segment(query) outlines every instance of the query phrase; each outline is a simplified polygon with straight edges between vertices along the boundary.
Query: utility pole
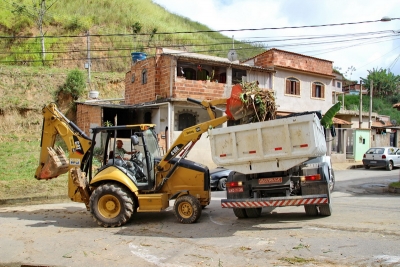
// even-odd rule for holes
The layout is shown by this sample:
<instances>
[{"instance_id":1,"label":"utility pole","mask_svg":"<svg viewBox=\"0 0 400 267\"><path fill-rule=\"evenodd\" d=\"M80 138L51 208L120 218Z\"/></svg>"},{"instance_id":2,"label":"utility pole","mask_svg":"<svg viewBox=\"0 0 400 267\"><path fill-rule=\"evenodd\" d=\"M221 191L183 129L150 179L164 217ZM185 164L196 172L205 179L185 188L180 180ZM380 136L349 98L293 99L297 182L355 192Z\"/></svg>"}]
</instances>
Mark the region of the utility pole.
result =
<instances>
[{"instance_id":1,"label":"utility pole","mask_svg":"<svg viewBox=\"0 0 400 267\"><path fill-rule=\"evenodd\" d=\"M373 90L373 80L371 80L370 83L370 98L369 113L369 129L371 129L372 125L372 106Z\"/></svg>"},{"instance_id":2,"label":"utility pole","mask_svg":"<svg viewBox=\"0 0 400 267\"><path fill-rule=\"evenodd\" d=\"M90 89L91 86L91 69L90 52L90 35L88 30L87 33L87 64L86 62L87 66L86 67L88 71L88 85Z\"/></svg>"},{"instance_id":3,"label":"utility pole","mask_svg":"<svg viewBox=\"0 0 400 267\"><path fill-rule=\"evenodd\" d=\"M362 126L362 80L360 80L360 97L359 112L359 127L361 130Z\"/></svg>"}]
</instances>

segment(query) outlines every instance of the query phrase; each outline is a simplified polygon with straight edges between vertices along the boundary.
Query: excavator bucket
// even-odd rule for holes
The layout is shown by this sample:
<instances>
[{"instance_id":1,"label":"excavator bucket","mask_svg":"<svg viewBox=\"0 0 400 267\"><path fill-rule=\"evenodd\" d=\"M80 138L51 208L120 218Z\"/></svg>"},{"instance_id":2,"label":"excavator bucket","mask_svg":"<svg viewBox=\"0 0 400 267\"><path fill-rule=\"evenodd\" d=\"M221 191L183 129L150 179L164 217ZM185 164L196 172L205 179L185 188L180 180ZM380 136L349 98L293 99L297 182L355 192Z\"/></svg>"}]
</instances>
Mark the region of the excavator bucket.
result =
<instances>
[{"instance_id":1,"label":"excavator bucket","mask_svg":"<svg viewBox=\"0 0 400 267\"><path fill-rule=\"evenodd\" d=\"M38 179L49 179L57 177L62 174L68 172L69 168L69 164L66 156L65 153L61 147L58 147L55 149L51 147L46 148L48 149L49 156L42 169L39 175Z\"/></svg>"},{"instance_id":2,"label":"excavator bucket","mask_svg":"<svg viewBox=\"0 0 400 267\"><path fill-rule=\"evenodd\" d=\"M242 86L238 84L232 87L231 97L227 99L226 111L225 112L230 120L238 120L246 116L249 116L255 113L253 109L249 109L243 104L241 98L240 100L240 96L243 92Z\"/></svg>"}]
</instances>

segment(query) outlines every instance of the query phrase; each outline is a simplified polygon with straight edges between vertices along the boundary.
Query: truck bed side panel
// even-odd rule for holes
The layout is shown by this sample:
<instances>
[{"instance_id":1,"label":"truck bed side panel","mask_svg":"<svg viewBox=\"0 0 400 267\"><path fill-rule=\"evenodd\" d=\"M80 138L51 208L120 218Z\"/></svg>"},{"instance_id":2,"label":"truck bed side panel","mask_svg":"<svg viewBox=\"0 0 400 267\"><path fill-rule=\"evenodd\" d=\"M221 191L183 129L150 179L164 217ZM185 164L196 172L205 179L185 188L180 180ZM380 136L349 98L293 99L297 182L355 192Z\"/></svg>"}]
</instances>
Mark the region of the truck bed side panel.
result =
<instances>
[{"instance_id":1,"label":"truck bed side panel","mask_svg":"<svg viewBox=\"0 0 400 267\"><path fill-rule=\"evenodd\" d=\"M326 151L324 128L320 125L319 118L314 114L307 115L279 119L257 123L247 124L211 130L210 135L211 150L213 161L219 166L234 170L241 173L248 174L269 171L279 171L286 170L311 158L324 155Z\"/></svg>"}]
</instances>

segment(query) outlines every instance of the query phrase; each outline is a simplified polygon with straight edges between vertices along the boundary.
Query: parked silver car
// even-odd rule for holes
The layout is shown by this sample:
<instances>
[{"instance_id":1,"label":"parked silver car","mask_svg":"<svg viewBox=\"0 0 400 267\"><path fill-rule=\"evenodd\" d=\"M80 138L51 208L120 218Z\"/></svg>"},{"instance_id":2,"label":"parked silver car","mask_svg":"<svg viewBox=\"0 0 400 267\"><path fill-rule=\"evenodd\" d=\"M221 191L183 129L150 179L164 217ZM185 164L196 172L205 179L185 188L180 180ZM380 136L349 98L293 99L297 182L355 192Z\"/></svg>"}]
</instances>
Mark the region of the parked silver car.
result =
<instances>
[{"instance_id":1,"label":"parked silver car","mask_svg":"<svg viewBox=\"0 0 400 267\"><path fill-rule=\"evenodd\" d=\"M365 169L369 169L371 167L385 167L388 171L392 170L394 166L400 166L400 149L396 147L373 147L368 150L364 155L362 161L365 168Z\"/></svg>"}]
</instances>

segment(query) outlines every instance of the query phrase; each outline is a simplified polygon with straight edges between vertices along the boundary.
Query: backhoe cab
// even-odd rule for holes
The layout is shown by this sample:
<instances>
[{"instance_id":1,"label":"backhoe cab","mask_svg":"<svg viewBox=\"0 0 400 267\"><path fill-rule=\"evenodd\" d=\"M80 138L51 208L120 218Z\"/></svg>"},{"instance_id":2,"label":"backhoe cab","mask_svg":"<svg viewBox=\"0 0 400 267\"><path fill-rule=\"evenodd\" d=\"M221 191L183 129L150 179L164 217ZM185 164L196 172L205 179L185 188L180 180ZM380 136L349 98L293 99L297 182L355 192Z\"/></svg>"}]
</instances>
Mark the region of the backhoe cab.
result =
<instances>
[{"instance_id":1,"label":"backhoe cab","mask_svg":"<svg viewBox=\"0 0 400 267\"><path fill-rule=\"evenodd\" d=\"M92 138L90 138L72 122L67 119L57 108L55 104L49 104L43 108L43 123L40 160L34 177L40 180L54 178L69 171L68 188L68 195L72 201L84 203L98 224L105 227L112 227L124 225L135 212L159 212L169 207L169 200L175 200L174 213L180 223L192 223L198 220L204 207L209 205L211 196L209 173L208 167L185 159L191 149L204 132L227 121L230 115L216 118L214 113L215 105L227 103L227 99L223 99L211 101L199 101L192 99L187 100L203 106L210 116L210 120L185 129L182 132L165 154L161 156L156 133L153 129L155 125L147 124L92 128ZM121 139L125 144L130 143L129 148L125 147L129 152L137 151L129 157L116 158L115 153L117 147L116 142ZM65 143L68 151L68 157L60 147L54 147L57 136L61 137Z\"/></svg>"}]
</instances>

